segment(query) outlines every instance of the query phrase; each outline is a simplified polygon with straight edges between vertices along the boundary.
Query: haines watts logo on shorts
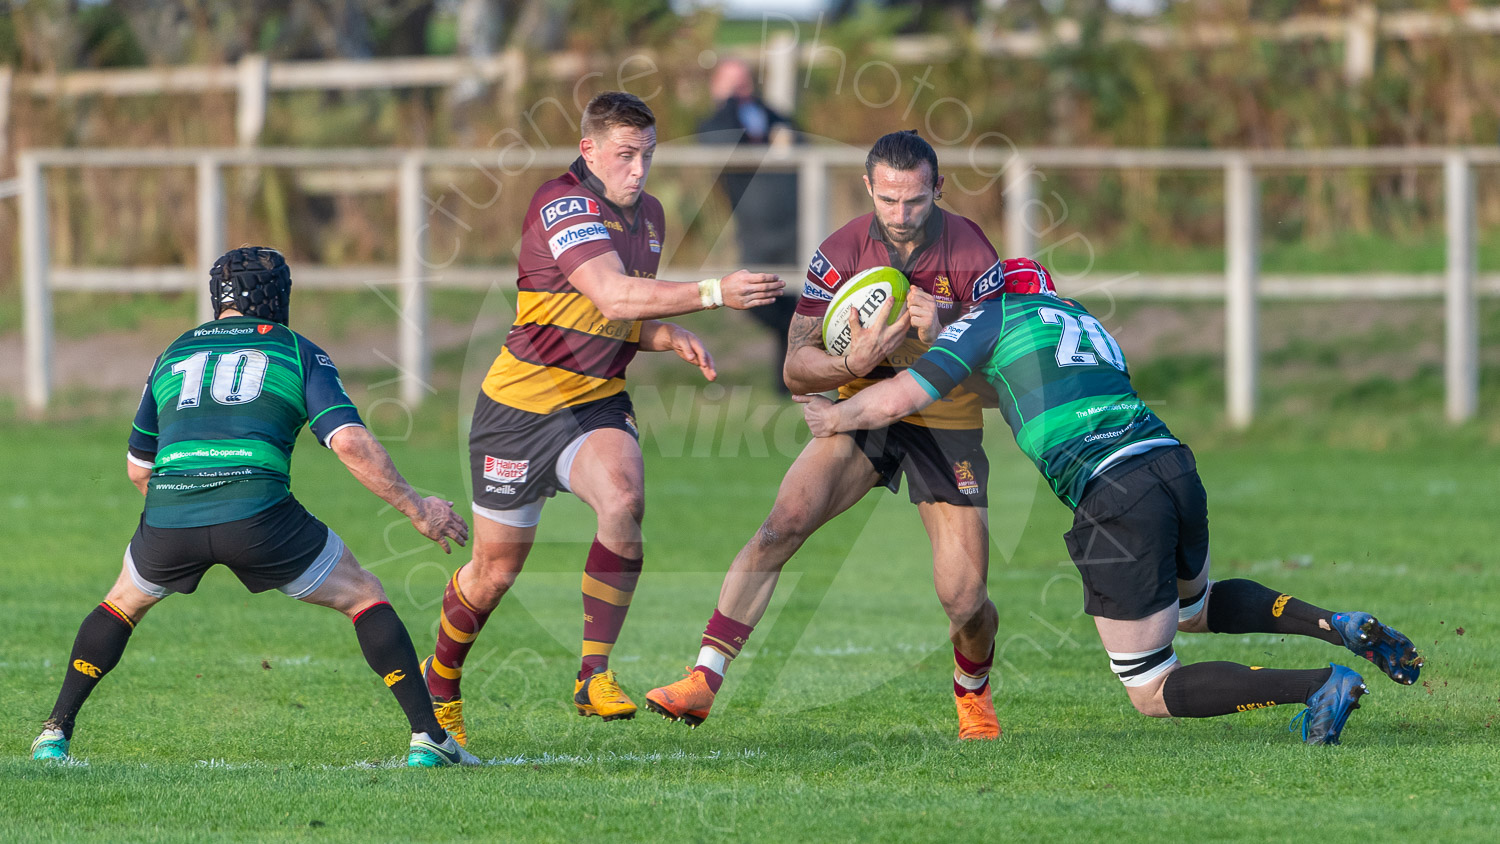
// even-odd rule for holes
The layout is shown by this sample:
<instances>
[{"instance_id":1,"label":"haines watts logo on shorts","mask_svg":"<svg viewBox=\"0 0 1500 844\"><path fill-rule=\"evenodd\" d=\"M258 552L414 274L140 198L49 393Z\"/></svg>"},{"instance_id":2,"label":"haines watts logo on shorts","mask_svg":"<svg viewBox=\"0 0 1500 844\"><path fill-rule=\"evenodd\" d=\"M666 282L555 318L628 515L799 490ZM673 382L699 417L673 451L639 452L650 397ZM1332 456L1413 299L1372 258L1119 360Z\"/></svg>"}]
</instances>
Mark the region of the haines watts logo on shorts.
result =
<instances>
[{"instance_id":1,"label":"haines watts logo on shorts","mask_svg":"<svg viewBox=\"0 0 1500 844\"><path fill-rule=\"evenodd\" d=\"M523 483L526 479L529 467L529 460L509 460L486 455L484 459L484 476L486 480L502 483Z\"/></svg>"},{"instance_id":2,"label":"haines watts logo on shorts","mask_svg":"<svg viewBox=\"0 0 1500 844\"><path fill-rule=\"evenodd\" d=\"M964 460L954 462L953 468L956 484L960 492L966 495L972 495L977 494L979 487L970 461Z\"/></svg>"},{"instance_id":3,"label":"haines watts logo on shorts","mask_svg":"<svg viewBox=\"0 0 1500 844\"><path fill-rule=\"evenodd\" d=\"M595 200L579 196L565 196L545 204L540 210L540 216L545 228L551 229L557 222L574 216L583 215L599 216L600 212L598 204Z\"/></svg>"}]
</instances>

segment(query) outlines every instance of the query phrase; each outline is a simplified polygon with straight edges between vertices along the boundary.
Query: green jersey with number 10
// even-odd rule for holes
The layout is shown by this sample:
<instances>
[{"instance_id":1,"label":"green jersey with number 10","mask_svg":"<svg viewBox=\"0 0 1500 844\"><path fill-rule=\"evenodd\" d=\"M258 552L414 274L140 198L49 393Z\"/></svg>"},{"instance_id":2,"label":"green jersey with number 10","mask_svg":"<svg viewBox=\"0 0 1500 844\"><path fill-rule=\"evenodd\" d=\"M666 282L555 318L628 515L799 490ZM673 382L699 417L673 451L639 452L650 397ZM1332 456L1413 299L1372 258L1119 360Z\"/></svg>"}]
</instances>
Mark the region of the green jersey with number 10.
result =
<instances>
[{"instance_id":1,"label":"green jersey with number 10","mask_svg":"<svg viewBox=\"0 0 1500 844\"><path fill-rule=\"evenodd\" d=\"M1138 397L1130 383L1126 362L1120 347L1097 319L1078 303L1047 294L1006 293L977 304L971 311L946 327L932 347L909 371L934 398L945 394L973 372L983 377L996 388L1003 414L1023 452L1036 464L1060 499L1075 508L1089 480L1124 457L1178 442L1165 425Z\"/></svg>"},{"instance_id":2,"label":"green jersey with number 10","mask_svg":"<svg viewBox=\"0 0 1500 844\"><path fill-rule=\"evenodd\" d=\"M299 431L307 423L324 446L339 428L362 424L330 358L320 348L283 325L251 317L229 317L213 321L180 335L158 358L148 378L129 443L131 461L152 469L146 500L145 521L153 527L176 528L216 524L247 518L280 502L290 495L290 458Z\"/></svg>"}]
</instances>

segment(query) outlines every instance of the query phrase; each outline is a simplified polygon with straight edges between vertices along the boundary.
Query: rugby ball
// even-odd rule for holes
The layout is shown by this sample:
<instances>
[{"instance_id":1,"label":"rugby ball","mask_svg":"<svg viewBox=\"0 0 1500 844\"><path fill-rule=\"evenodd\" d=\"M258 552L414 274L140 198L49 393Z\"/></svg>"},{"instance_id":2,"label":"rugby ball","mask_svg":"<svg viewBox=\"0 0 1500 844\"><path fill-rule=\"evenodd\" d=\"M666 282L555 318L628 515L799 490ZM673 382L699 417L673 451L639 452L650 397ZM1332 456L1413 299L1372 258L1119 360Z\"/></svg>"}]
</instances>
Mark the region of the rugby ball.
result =
<instances>
[{"instance_id":1,"label":"rugby ball","mask_svg":"<svg viewBox=\"0 0 1500 844\"><path fill-rule=\"evenodd\" d=\"M822 334L824 348L830 356L842 356L847 353L851 338L849 312L851 307L857 309L861 326L867 325L869 320L887 300L894 300L887 323L895 323L904 306L910 286L906 277L894 267L882 266L862 271L843 284L829 304L823 321Z\"/></svg>"}]
</instances>

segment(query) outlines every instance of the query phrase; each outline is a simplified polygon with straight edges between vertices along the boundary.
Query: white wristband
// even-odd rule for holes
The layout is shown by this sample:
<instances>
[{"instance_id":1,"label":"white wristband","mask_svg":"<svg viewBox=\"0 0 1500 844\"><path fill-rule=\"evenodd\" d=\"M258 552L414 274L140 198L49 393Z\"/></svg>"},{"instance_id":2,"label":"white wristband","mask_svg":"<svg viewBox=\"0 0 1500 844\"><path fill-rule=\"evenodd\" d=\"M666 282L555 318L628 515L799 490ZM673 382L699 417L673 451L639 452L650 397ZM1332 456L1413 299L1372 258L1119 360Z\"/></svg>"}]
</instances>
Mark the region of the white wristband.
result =
<instances>
[{"instance_id":1,"label":"white wristband","mask_svg":"<svg viewBox=\"0 0 1500 844\"><path fill-rule=\"evenodd\" d=\"M714 309L724 305L720 278L710 278L698 282L701 307L706 310Z\"/></svg>"}]
</instances>

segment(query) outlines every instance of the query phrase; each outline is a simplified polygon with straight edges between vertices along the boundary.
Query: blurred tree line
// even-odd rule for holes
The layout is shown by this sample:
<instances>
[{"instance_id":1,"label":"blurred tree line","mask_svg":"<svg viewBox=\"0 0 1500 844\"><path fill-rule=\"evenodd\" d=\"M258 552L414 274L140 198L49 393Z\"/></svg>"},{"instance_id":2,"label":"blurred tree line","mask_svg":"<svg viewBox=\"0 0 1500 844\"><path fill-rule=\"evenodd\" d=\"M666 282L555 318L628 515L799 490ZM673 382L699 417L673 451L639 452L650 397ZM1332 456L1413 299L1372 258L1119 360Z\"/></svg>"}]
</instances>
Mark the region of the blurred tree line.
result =
<instances>
[{"instance_id":1,"label":"blurred tree line","mask_svg":"<svg viewBox=\"0 0 1500 844\"><path fill-rule=\"evenodd\" d=\"M799 25L800 43L817 42L825 61L797 75L797 119L813 135L860 146L894 128L919 128L927 136L963 145L995 132L1020 145L1238 147L1301 147L1492 143L1500 132L1500 36L1468 33L1379 43L1373 76L1351 85L1344 77L1342 41L1259 39L1251 28L1301 15L1345 15L1353 0L1232 0L1115 4L1099 0L928 0L910 3L834 0L823 20ZM234 61L246 53L264 53L274 60L419 55L488 55L511 46L536 56L567 49L602 73L578 90L613 88L620 60L648 48L655 74L634 84L657 112L663 140L686 137L710 108L701 56L721 46L725 23L713 9L677 7L669 0L105 0L0 0L0 61L22 72ZM578 81L531 73L519 91L481 89L277 93L272 99L262 144L319 146L408 145L484 146L502 130L522 130L536 146L572 143L577 116L569 111ZM54 236L61 262L187 263L193 243L191 173L141 172L134 186L118 188L120 173L56 176ZM1441 212L1441 179L1413 169L1392 172L1330 171L1268 177L1264 193L1269 238L1318 244L1347 229L1371 237L1416 238ZM12 147L234 145L234 93L195 96L43 99L12 95ZM1222 235L1217 178L1143 172L1054 174L1050 187L1072 198L1070 225L1102 243L1215 244ZM242 224L312 260L388 261L393 213L388 196L322 194L283 174L267 173L257 180ZM1142 24L1185 29L1201 25L1240 27L1246 36L1222 47L1149 47L1116 34ZM465 260L494 261L515 241L505 214L487 209L464 218ZM1040 57L994 56L979 47L988 32L1033 32L1045 37L1065 24L1079 33L1072 43L1054 39ZM895 65L891 44L897 35L924 35L951 49L925 65ZM652 181L686 215L703 202L712 182ZM949 200L963 213L999 220L999 190L972 197L951 190ZM1379 11L1422 9L1446 16L1475 5L1463 0L1379 1ZM1500 223L1500 185L1487 173L1480 194L1486 224ZM146 214L118 212L143 192L165 198ZM688 243L686 259L708 254L711 244ZM753 37L783 25L772 17ZM14 224L0 209L0 229Z\"/></svg>"}]
</instances>

